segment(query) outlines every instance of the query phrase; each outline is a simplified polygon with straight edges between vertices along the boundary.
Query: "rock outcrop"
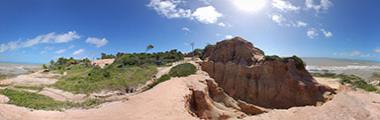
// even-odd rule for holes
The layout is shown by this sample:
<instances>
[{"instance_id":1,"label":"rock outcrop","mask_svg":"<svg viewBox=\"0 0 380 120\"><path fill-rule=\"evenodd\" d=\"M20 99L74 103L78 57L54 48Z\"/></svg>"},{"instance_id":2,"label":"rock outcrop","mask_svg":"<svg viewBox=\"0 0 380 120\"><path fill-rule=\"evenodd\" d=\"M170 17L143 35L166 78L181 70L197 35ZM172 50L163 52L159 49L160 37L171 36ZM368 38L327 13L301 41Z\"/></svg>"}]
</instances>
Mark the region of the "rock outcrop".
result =
<instances>
[{"instance_id":1,"label":"rock outcrop","mask_svg":"<svg viewBox=\"0 0 380 120\"><path fill-rule=\"evenodd\" d=\"M319 102L324 102L325 100L323 94L328 91L333 92L332 89L317 83L305 68L302 60L297 57L288 58L270 57L266 57L263 51L255 47L247 41L239 37L236 37L229 40L225 40L217 43L217 44L206 47L203 57L204 61L201 64L202 69L208 73L228 95L236 99L252 104L267 108L289 108L294 106L315 105Z\"/></svg>"}]
</instances>

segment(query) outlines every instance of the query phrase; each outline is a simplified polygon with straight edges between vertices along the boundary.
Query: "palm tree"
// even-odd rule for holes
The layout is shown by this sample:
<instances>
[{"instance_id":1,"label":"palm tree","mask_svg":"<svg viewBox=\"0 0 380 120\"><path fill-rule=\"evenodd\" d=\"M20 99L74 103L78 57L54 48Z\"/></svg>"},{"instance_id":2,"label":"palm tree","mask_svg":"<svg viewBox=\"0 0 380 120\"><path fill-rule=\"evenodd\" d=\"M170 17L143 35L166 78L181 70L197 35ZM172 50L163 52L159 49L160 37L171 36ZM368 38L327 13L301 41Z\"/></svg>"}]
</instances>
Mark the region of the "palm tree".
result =
<instances>
[{"instance_id":1,"label":"palm tree","mask_svg":"<svg viewBox=\"0 0 380 120\"><path fill-rule=\"evenodd\" d=\"M148 52L150 50L154 48L155 47L151 44L150 44L146 47L146 51L144 52Z\"/></svg>"}]
</instances>

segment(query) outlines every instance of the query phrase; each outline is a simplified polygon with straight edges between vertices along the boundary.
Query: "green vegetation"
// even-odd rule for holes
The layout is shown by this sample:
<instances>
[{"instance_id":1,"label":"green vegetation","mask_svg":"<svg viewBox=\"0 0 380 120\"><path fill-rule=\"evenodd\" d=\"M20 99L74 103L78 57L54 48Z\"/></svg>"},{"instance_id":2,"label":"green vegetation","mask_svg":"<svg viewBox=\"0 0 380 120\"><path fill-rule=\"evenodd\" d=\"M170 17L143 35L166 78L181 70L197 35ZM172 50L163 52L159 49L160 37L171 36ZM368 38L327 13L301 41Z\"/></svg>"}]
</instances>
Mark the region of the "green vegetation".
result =
<instances>
[{"instance_id":1,"label":"green vegetation","mask_svg":"<svg viewBox=\"0 0 380 120\"><path fill-rule=\"evenodd\" d=\"M378 72L375 73L374 72L370 79L372 80L379 81L378 86L380 86L380 73Z\"/></svg>"},{"instance_id":2,"label":"green vegetation","mask_svg":"<svg viewBox=\"0 0 380 120\"><path fill-rule=\"evenodd\" d=\"M29 108L40 110L61 110L71 108L92 108L102 103L103 103L103 101L95 99L89 99L85 101L80 103L68 102L57 101L49 97L35 93L28 92L19 90L7 89L3 89L5 90L0 90L0 94L7 96L10 100L8 103Z\"/></svg>"},{"instance_id":3,"label":"green vegetation","mask_svg":"<svg viewBox=\"0 0 380 120\"><path fill-rule=\"evenodd\" d=\"M72 58L66 59L68 58L59 58L56 62L54 61L50 61L50 65L47 67L49 70L57 72L62 74L64 72L71 69L74 65L81 65L87 67L91 67L91 62L90 60L86 58L81 60L78 60L71 57Z\"/></svg>"},{"instance_id":4,"label":"green vegetation","mask_svg":"<svg viewBox=\"0 0 380 120\"><path fill-rule=\"evenodd\" d=\"M333 78L337 78L338 77L337 74L333 73L326 72L324 73L312 73L311 72L312 76L319 77L324 77Z\"/></svg>"},{"instance_id":5,"label":"green vegetation","mask_svg":"<svg viewBox=\"0 0 380 120\"><path fill-rule=\"evenodd\" d=\"M171 69L169 73L170 76L175 77L185 77L195 73L196 72L196 68L193 64L189 63L186 63L182 64L175 66L172 68Z\"/></svg>"},{"instance_id":6,"label":"green vegetation","mask_svg":"<svg viewBox=\"0 0 380 120\"><path fill-rule=\"evenodd\" d=\"M116 56L111 54L101 53L101 58L99 59L109 59L116 58Z\"/></svg>"},{"instance_id":7,"label":"green vegetation","mask_svg":"<svg viewBox=\"0 0 380 120\"><path fill-rule=\"evenodd\" d=\"M302 59L297 56L293 55L295 56L290 57L286 57L282 58L276 55L272 55L274 56L265 56L265 60L271 61L280 60L278 61L289 62L291 60L293 60L294 61L297 68L300 69L304 69L304 68L306 65Z\"/></svg>"},{"instance_id":8,"label":"green vegetation","mask_svg":"<svg viewBox=\"0 0 380 120\"><path fill-rule=\"evenodd\" d=\"M184 55L180 52L176 50L172 50L170 51L154 53L150 54L151 53L138 53L128 54L118 53L114 64L119 67L131 66L132 65L138 65L136 66L147 64L160 65L164 65L173 62L179 61L184 59Z\"/></svg>"},{"instance_id":9,"label":"green vegetation","mask_svg":"<svg viewBox=\"0 0 380 120\"><path fill-rule=\"evenodd\" d=\"M67 76L63 76L54 86L61 89L75 93L85 93L87 94L105 89L116 90L124 90L130 86L134 86L138 84L144 83L152 78L153 75L157 72L156 67L152 65L140 66L132 66L119 68L112 65L106 67L106 68L102 69L98 67L94 67L88 68L78 65L79 66L73 68L69 70Z\"/></svg>"},{"instance_id":10,"label":"green vegetation","mask_svg":"<svg viewBox=\"0 0 380 120\"><path fill-rule=\"evenodd\" d=\"M152 88L157 85L168 80L170 80L171 76L167 74L163 75L153 83L150 85L149 84L149 88Z\"/></svg>"},{"instance_id":11,"label":"green vegetation","mask_svg":"<svg viewBox=\"0 0 380 120\"><path fill-rule=\"evenodd\" d=\"M61 89L75 93L83 93L87 94L105 89L110 90L124 90L130 87L132 87L145 82L151 79L157 71L156 69L157 65L164 65L184 59L184 55L180 52L176 50L172 50L170 51L154 53L117 53L116 55L108 54L103 53L100 59L115 58L115 62L103 68L91 65L91 63L89 59L78 60L71 58L68 59L64 58L60 58L56 61L51 61L48 67L52 72L62 73L66 72L68 74L62 77L61 77L59 81L53 85L57 88Z\"/></svg>"},{"instance_id":12,"label":"green vegetation","mask_svg":"<svg viewBox=\"0 0 380 120\"><path fill-rule=\"evenodd\" d=\"M203 54L204 50L205 49L201 49L197 48L199 49L194 49L193 51L186 54L185 56L187 57L191 57L202 58L202 57L204 53Z\"/></svg>"},{"instance_id":13,"label":"green vegetation","mask_svg":"<svg viewBox=\"0 0 380 120\"><path fill-rule=\"evenodd\" d=\"M146 52L154 48L154 46L150 44L146 47L146 51L144 52Z\"/></svg>"},{"instance_id":14,"label":"green vegetation","mask_svg":"<svg viewBox=\"0 0 380 120\"><path fill-rule=\"evenodd\" d=\"M196 68L193 64L187 63L183 63L185 64L180 64L176 66L173 67L169 72L169 74L167 74L163 75L152 84L148 87L152 88L160 83L164 82L168 80L172 77L185 77L195 73L196 72Z\"/></svg>"},{"instance_id":15,"label":"green vegetation","mask_svg":"<svg viewBox=\"0 0 380 120\"><path fill-rule=\"evenodd\" d=\"M371 92L377 91L377 88L373 85L369 84L361 78L357 76L353 75L339 75L337 76L341 79L341 83L345 84L347 83L352 85L357 88L358 88Z\"/></svg>"},{"instance_id":16,"label":"green vegetation","mask_svg":"<svg viewBox=\"0 0 380 120\"><path fill-rule=\"evenodd\" d=\"M10 99L9 103L12 104L14 104L18 106L22 106L34 109L56 110L57 110L66 106L66 103L53 100L52 98L34 93L27 92L23 91L7 89L3 89L5 90L0 90L0 93L6 96Z\"/></svg>"},{"instance_id":17,"label":"green vegetation","mask_svg":"<svg viewBox=\"0 0 380 120\"><path fill-rule=\"evenodd\" d=\"M377 87L373 85L368 83L363 79L357 76L353 75L336 74L332 73L313 73L313 76L320 77L338 78L339 78L341 83L344 84L349 84L356 88L358 88L362 89L366 91L373 92L378 91Z\"/></svg>"},{"instance_id":18,"label":"green vegetation","mask_svg":"<svg viewBox=\"0 0 380 120\"><path fill-rule=\"evenodd\" d=\"M8 77L6 75L0 74L0 80L6 79Z\"/></svg>"},{"instance_id":19,"label":"green vegetation","mask_svg":"<svg viewBox=\"0 0 380 120\"><path fill-rule=\"evenodd\" d=\"M14 88L23 89L35 90L40 91L45 87L43 86L14 86Z\"/></svg>"},{"instance_id":20,"label":"green vegetation","mask_svg":"<svg viewBox=\"0 0 380 120\"><path fill-rule=\"evenodd\" d=\"M42 66L43 69L48 69L48 68L44 63Z\"/></svg>"}]
</instances>

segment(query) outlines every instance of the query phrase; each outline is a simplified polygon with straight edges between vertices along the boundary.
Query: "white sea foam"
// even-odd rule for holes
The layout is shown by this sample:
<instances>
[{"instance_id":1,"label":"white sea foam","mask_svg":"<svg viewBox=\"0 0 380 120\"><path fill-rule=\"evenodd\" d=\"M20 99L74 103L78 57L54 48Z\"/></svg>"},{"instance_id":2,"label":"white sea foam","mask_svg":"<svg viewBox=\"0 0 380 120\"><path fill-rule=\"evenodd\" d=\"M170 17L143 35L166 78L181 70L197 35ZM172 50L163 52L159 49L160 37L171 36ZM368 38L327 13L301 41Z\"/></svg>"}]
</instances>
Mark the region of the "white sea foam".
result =
<instances>
[{"instance_id":1,"label":"white sea foam","mask_svg":"<svg viewBox=\"0 0 380 120\"><path fill-rule=\"evenodd\" d=\"M363 65L348 65L346 66L306 66L306 69L312 71L331 70L330 71L348 70L374 70L379 69L380 71L380 66L376 65L371 65L367 66Z\"/></svg>"},{"instance_id":2,"label":"white sea foam","mask_svg":"<svg viewBox=\"0 0 380 120\"><path fill-rule=\"evenodd\" d=\"M34 70L42 68L41 67L41 65L27 64L21 64L5 63L0 63L0 74L11 75L15 75L24 74Z\"/></svg>"}]
</instances>

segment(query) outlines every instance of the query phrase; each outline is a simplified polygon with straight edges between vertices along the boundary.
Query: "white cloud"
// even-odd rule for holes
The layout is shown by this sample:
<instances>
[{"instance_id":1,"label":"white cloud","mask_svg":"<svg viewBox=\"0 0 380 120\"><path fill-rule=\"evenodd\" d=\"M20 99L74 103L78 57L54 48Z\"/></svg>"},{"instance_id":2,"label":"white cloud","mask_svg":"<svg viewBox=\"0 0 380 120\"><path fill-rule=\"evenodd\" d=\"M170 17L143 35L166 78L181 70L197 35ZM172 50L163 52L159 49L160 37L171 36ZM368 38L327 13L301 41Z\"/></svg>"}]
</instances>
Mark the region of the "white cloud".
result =
<instances>
[{"instance_id":1,"label":"white cloud","mask_svg":"<svg viewBox=\"0 0 380 120\"><path fill-rule=\"evenodd\" d=\"M234 37L231 35L227 35L226 34L225 39L232 39Z\"/></svg>"},{"instance_id":2,"label":"white cloud","mask_svg":"<svg viewBox=\"0 0 380 120\"><path fill-rule=\"evenodd\" d=\"M151 0L149 4L147 6L152 8L159 14L164 16L168 18L190 18L192 13L190 9L186 9L180 8L179 9L178 4L182 2L181 0Z\"/></svg>"},{"instance_id":3,"label":"white cloud","mask_svg":"<svg viewBox=\"0 0 380 120\"><path fill-rule=\"evenodd\" d=\"M67 50L65 49L61 49L59 50L58 50L54 53L58 54L61 54L65 52Z\"/></svg>"},{"instance_id":4,"label":"white cloud","mask_svg":"<svg viewBox=\"0 0 380 120\"><path fill-rule=\"evenodd\" d=\"M323 31L324 36L328 38L333 36L332 32L328 31L324 30L326 29L321 29L322 33Z\"/></svg>"},{"instance_id":5,"label":"white cloud","mask_svg":"<svg viewBox=\"0 0 380 120\"><path fill-rule=\"evenodd\" d=\"M295 25L295 27L306 27L308 24L305 22L301 21L297 21Z\"/></svg>"},{"instance_id":6,"label":"white cloud","mask_svg":"<svg viewBox=\"0 0 380 120\"><path fill-rule=\"evenodd\" d=\"M66 33L61 34L57 34L53 32L48 34L40 35L34 38L25 40L23 41L19 40L1 44L0 47L0 53L11 50L13 50L21 48L26 48L30 47L43 43L66 43L75 40L79 39L80 37L75 31L71 31Z\"/></svg>"},{"instance_id":7,"label":"white cloud","mask_svg":"<svg viewBox=\"0 0 380 120\"><path fill-rule=\"evenodd\" d=\"M212 0L198 0L204 3L205 4L211 4Z\"/></svg>"},{"instance_id":8,"label":"white cloud","mask_svg":"<svg viewBox=\"0 0 380 120\"><path fill-rule=\"evenodd\" d=\"M182 27L182 30L188 32L192 31L187 27Z\"/></svg>"},{"instance_id":9,"label":"white cloud","mask_svg":"<svg viewBox=\"0 0 380 120\"><path fill-rule=\"evenodd\" d=\"M226 24L222 22L221 22L217 24L219 25L217 26L226 27Z\"/></svg>"},{"instance_id":10,"label":"white cloud","mask_svg":"<svg viewBox=\"0 0 380 120\"><path fill-rule=\"evenodd\" d=\"M327 10L333 5L331 1L329 0L320 0L320 2L319 2L320 4L316 4L315 5L314 0L306 0L305 2L306 8L310 9L314 9L315 11L320 12L322 10Z\"/></svg>"},{"instance_id":11,"label":"white cloud","mask_svg":"<svg viewBox=\"0 0 380 120\"><path fill-rule=\"evenodd\" d=\"M75 47L75 45L70 45L68 49L71 49Z\"/></svg>"},{"instance_id":12,"label":"white cloud","mask_svg":"<svg viewBox=\"0 0 380 120\"><path fill-rule=\"evenodd\" d=\"M380 48L376 49L375 48L374 52L379 53L380 53Z\"/></svg>"},{"instance_id":13,"label":"white cloud","mask_svg":"<svg viewBox=\"0 0 380 120\"><path fill-rule=\"evenodd\" d=\"M200 22L206 24L213 24L218 22L218 18L223 16L222 14L217 11L216 10L213 6L207 6L205 7L201 7L196 9L192 15L192 16Z\"/></svg>"},{"instance_id":14,"label":"white cloud","mask_svg":"<svg viewBox=\"0 0 380 120\"><path fill-rule=\"evenodd\" d=\"M181 3L185 3L187 1L181 0L150 0L150 2L147 6L154 9L158 14L170 19L175 18L186 18L192 20L196 20L202 23L207 24L213 24L218 22L218 18L223 16L222 15L222 14L216 10L213 6L210 5L205 7L201 7L197 8L194 10L189 9L180 7ZM206 2L205 0L201 0L202 2Z\"/></svg>"},{"instance_id":15,"label":"white cloud","mask_svg":"<svg viewBox=\"0 0 380 120\"><path fill-rule=\"evenodd\" d=\"M278 9L282 11L297 11L301 8L296 6L295 6L289 2L288 1L280 0L273 0L272 3L272 5L273 7Z\"/></svg>"},{"instance_id":16,"label":"white cloud","mask_svg":"<svg viewBox=\"0 0 380 120\"><path fill-rule=\"evenodd\" d=\"M86 41L86 43L92 44L96 46L98 48L104 46L108 43L108 40L106 38L102 38L88 37Z\"/></svg>"},{"instance_id":17,"label":"white cloud","mask_svg":"<svg viewBox=\"0 0 380 120\"><path fill-rule=\"evenodd\" d=\"M55 43L66 43L73 40L78 39L81 37L74 31L75 32L71 31L70 32L63 34L59 34L52 37Z\"/></svg>"},{"instance_id":18,"label":"white cloud","mask_svg":"<svg viewBox=\"0 0 380 120\"><path fill-rule=\"evenodd\" d=\"M279 25L283 25L283 21L284 22L287 20L281 15L280 15L275 14L271 16L272 21L273 21Z\"/></svg>"},{"instance_id":19,"label":"white cloud","mask_svg":"<svg viewBox=\"0 0 380 120\"><path fill-rule=\"evenodd\" d=\"M319 34L317 30L313 28L309 28L311 29L307 30L307 32L306 32L308 37L311 39L312 39L316 38Z\"/></svg>"},{"instance_id":20,"label":"white cloud","mask_svg":"<svg viewBox=\"0 0 380 120\"><path fill-rule=\"evenodd\" d=\"M356 51L352 51L350 55L351 56L361 56L362 54L362 52L355 50Z\"/></svg>"},{"instance_id":21,"label":"white cloud","mask_svg":"<svg viewBox=\"0 0 380 120\"><path fill-rule=\"evenodd\" d=\"M75 56L79 55L85 51L84 49L79 49L73 52L74 57Z\"/></svg>"}]
</instances>

